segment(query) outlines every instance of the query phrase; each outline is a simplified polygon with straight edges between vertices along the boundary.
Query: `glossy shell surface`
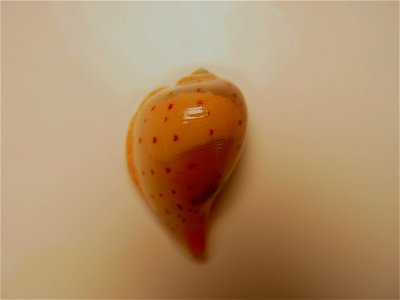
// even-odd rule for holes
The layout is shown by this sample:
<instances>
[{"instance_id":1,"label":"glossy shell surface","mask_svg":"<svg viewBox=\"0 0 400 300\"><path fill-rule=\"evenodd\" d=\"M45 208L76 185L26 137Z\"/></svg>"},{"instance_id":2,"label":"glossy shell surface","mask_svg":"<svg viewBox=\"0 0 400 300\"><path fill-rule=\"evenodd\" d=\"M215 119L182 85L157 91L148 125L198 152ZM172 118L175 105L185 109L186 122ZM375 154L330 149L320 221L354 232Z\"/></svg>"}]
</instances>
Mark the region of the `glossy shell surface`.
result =
<instances>
[{"instance_id":1,"label":"glossy shell surface","mask_svg":"<svg viewBox=\"0 0 400 300\"><path fill-rule=\"evenodd\" d=\"M175 237L186 245L194 257L204 258L205 254L207 223L211 206L219 192L231 173L240 156L247 126L247 113L244 98L240 90L232 83L219 78L203 69L199 69L190 75L179 80L177 84L170 88L161 87L150 93L143 101L133 118L129 127L126 146L128 166L133 182L162 222Z\"/></svg>"}]
</instances>

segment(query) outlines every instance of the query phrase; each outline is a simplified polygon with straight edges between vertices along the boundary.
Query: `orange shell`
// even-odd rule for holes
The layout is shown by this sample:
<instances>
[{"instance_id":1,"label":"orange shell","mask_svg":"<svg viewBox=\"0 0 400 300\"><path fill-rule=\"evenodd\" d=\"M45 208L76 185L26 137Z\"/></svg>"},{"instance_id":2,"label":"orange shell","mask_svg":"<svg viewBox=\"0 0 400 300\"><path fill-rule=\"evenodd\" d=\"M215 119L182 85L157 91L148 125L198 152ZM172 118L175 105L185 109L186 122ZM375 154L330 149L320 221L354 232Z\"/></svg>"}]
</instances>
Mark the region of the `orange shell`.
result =
<instances>
[{"instance_id":1,"label":"orange shell","mask_svg":"<svg viewBox=\"0 0 400 300\"><path fill-rule=\"evenodd\" d=\"M131 121L128 132L126 146L128 166L133 182L159 218L179 240L185 243L193 256L197 258L205 258L206 230L210 209L219 191L228 178L237 162L241 152L247 125L247 114L246 105L242 94L236 86L229 82L221 79L203 69L199 69L190 75L181 79L174 87L169 88L161 87L150 93L143 101Z\"/></svg>"}]
</instances>

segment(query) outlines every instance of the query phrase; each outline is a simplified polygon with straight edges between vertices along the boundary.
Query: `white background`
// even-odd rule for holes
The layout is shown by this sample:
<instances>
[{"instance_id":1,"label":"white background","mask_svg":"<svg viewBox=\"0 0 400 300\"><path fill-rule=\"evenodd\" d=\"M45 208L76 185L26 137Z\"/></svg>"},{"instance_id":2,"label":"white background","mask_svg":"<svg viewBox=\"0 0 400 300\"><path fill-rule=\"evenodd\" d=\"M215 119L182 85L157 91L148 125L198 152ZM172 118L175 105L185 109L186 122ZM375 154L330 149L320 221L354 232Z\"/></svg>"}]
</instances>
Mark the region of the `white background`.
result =
<instances>
[{"instance_id":1,"label":"white background","mask_svg":"<svg viewBox=\"0 0 400 300\"><path fill-rule=\"evenodd\" d=\"M398 84L398 2L249 2L245 3L181 2L54 2L20 3L2 2L2 291L4 298L38 298L241 297L398 297L398 150L397 146ZM234 81L242 90L248 103L249 121L247 145L239 165L216 207L209 238L209 260L204 264L193 263L173 242L159 225L130 182L125 162L124 144L126 131L135 107L150 90L160 85L168 85L199 67L204 67L222 77Z\"/></svg>"}]
</instances>

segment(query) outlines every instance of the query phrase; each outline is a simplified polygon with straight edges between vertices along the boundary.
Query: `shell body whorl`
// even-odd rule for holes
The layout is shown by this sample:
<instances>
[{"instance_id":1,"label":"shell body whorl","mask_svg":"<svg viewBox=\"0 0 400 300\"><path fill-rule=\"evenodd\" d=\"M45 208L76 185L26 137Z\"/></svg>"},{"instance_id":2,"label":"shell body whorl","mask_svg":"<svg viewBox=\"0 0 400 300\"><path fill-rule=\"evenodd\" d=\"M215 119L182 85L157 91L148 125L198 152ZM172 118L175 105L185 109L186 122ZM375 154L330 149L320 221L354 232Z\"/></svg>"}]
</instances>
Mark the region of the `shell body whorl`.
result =
<instances>
[{"instance_id":1,"label":"shell body whorl","mask_svg":"<svg viewBox=\"0 0 400 300\"><path fill-rule=\"evenodd\" d=\"M210 209L216 196L231 173L240 155L247 126L247 111L242 93L234 84L219 78L203 69L199 69L190 75L179 80L177 84L170 88L159 88L148 95L143 101L133 118L129 127L126 144L128 167L134 183L160 219L178 239L186 244L194 257L203 258L205 253L206 228Z\"/></svg>"}]
</instances>

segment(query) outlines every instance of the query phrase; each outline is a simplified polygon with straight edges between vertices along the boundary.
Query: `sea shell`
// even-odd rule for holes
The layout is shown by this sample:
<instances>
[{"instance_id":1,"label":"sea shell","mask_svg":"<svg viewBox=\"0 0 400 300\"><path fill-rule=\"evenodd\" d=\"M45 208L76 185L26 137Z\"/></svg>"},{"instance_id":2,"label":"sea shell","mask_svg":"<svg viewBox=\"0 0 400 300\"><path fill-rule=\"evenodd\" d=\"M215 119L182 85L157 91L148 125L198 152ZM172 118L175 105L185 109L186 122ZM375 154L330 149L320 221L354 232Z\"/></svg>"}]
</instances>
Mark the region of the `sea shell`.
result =
<instances>
[{"instance_id":1,"label":"sea shell","mask_svg":"<svg viewBox=\"0 0 400 300\"><path fill-rule=\"evenodd\" d=\"M143 101L133 117L128 130L126 146L128 167L133 181L140 192L162 222L175 237L186 245L192 255L197 258L205 258L207 224L211 207L219 192L233 170L240 156L247 126L247 111L243 95L235 85L214 75L203 69L199 69L190 75L179 80L175 86L169 88L161 87L150 93Z\"/></svg>"}]
</instances>

